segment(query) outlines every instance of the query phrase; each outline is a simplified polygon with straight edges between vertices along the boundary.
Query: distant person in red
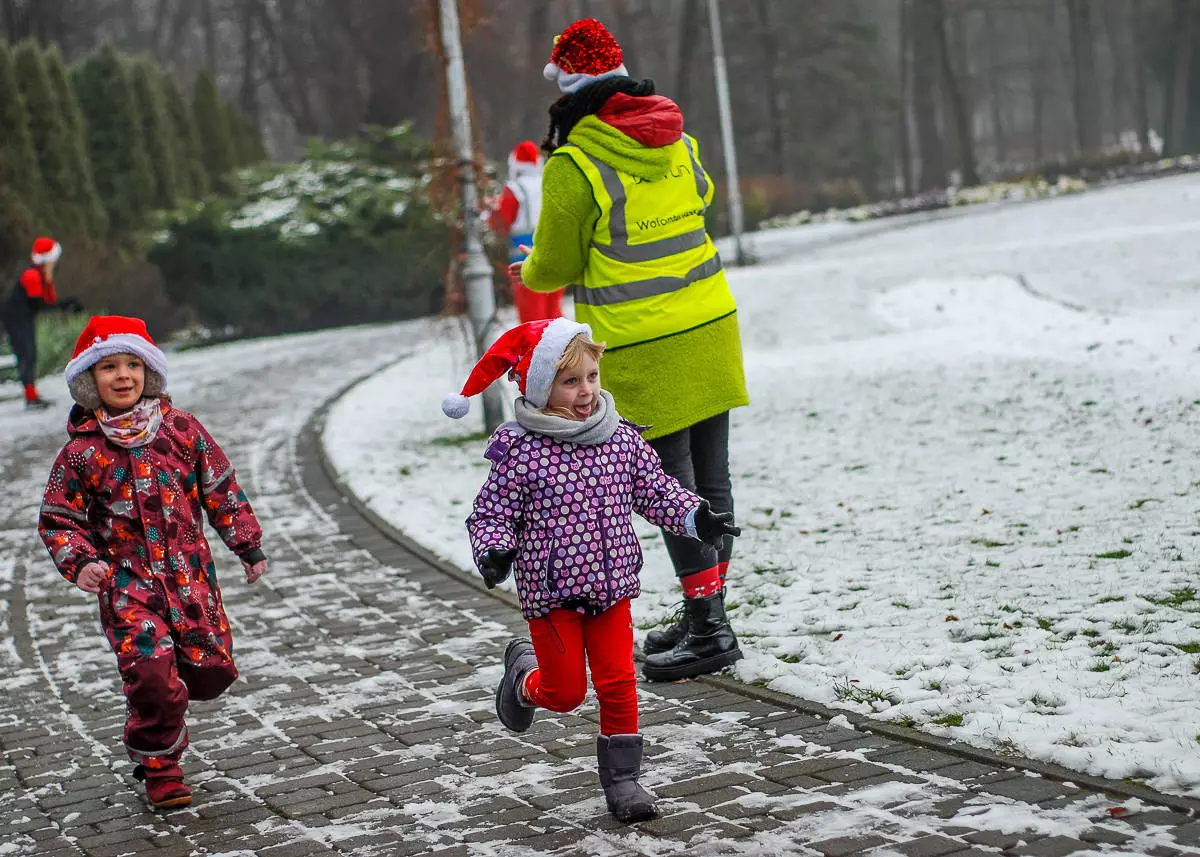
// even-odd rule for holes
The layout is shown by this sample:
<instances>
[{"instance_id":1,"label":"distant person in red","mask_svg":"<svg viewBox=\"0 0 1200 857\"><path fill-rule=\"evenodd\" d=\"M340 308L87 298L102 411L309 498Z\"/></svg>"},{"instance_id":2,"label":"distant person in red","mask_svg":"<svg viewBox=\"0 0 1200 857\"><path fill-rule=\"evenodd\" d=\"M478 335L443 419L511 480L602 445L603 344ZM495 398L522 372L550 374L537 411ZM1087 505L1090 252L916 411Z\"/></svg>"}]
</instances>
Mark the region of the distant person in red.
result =
<instances>
[{"instance_id":1,"label":"distant person in red","mask_svg":"<svg viewBox=\"0 0 1200 857\"><path fill-rule=\"evenodd\" d=\"M541 208L542 157L537 144L527 140L518 144L510 155L508 165L508 179L501 195L492 206L488 216L489 226L496 234L508 234L510 264L524 260L533 244L534 234ZM534 292L518 282L513 282L514 302L520 323L562 317L562 290L550 293Z\"/></svg>"},{"instance_id":2,"label":"distant person in red","mask_svg":"<svg viewBox=\"0 0 1200 857\"><path fill-rule=\"evenodd\" d=\"M83 308L77 300L70 298L59 301L53 274L55 265L62 253L61 245L50 237L38 237L33 244L31 255L32 265L21 274L8 298L0 307L0 317L17 361L19 379L24 388L25 406L30 409L50 408L51 403L39 396L35 386L37 365L36 316L41 310L53 308L76 313Z\"/></svg>"}]
</instances>

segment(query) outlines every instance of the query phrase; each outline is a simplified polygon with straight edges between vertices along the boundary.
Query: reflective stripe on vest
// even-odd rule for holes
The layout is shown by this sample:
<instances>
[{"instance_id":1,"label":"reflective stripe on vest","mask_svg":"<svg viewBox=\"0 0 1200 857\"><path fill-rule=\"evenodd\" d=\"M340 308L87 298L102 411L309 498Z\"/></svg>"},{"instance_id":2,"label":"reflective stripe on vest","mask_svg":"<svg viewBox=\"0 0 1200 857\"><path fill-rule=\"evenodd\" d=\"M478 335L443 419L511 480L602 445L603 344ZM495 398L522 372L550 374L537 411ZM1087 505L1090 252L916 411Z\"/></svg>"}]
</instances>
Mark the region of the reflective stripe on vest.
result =
<instances>
[{"instance_id":1,"label":"reflective stripe on vest","mask_svg":"<svg viewBox=\"0 0 1200 857\"><path fill-rule=\"evenodd\" d=\"M664 177L648 181L624 174L573 145L561 146L555 153L570 156L588 180L601 213L594 231L582 284L573 286L577 320L592 324L595 341L606 341L611 349L672 335L711 322L737 309L724 277L721 259L704 228L703 216L712 188L696 156L693 141L686 135L667 150L670 157ZM649 239L631 243L630 233Z\"/></svg>"}]
</instances>

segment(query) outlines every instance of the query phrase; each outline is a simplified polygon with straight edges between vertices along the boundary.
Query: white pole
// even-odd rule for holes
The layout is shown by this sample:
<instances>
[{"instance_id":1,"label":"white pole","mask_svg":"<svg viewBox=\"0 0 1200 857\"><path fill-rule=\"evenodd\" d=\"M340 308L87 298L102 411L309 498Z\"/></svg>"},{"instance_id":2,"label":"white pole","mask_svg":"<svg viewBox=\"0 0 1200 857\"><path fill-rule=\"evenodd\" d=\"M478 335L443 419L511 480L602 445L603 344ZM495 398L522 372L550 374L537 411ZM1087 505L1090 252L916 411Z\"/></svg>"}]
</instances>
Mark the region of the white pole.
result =
<instances>
[{"instance_id":1,"label":"white pole","mask_svg":"<svg viewBox=\"0 0 1200 857\"><path fill-rule=\"evenodd\" d=\"M466 240L466 256L463 272L467 309L476 343L476 357L481 356L491 342L491 329L495 321L495 303L492 280L492 271L483 246L473 163L472 134L458 12L458 0L439 0L442 43L445 57L450 119L460 178L463 226ZM496 382L485 391L482 398L485 426L490 433L503 421L501 386Z\"/></svg>"},{"instance_id":2,"label":"white pole","mask_svg":"<svg viewBox=\"0 0 1200 857\"><path fill-rule=\"evenodd\" d=\"M734 236L736 252L735 264L742 265L745 261L742 238L744 229L743 210L739 182L736 152L733 133L728 79L718 4L717 0L707 0L712 37L718 104L727 179L727 197L730 228Z\"/></svg>"}]
</instances>

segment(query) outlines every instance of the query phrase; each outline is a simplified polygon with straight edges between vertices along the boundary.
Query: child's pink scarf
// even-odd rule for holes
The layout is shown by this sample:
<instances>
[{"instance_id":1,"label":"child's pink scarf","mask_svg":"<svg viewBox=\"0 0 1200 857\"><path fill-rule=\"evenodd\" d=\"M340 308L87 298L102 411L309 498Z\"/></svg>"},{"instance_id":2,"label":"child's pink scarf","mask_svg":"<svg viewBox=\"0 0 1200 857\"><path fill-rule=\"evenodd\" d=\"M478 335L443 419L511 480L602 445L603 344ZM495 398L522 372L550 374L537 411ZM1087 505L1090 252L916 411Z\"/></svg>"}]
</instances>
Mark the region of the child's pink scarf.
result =
<instances>
[{"instance_id":1,"label":"child's pink scarf","mask_svg":"<svg viewBox=\"0 0 1200 857\"><path fill-rule=\"evenodd\" d=\"M103 407L96 410L95 415L105 436L114 443L124 448L130 449L143 446L153 441L162 421L161 400L157 397L143 398L131 410L111 417Z\"/></svg>"}]
</instances>

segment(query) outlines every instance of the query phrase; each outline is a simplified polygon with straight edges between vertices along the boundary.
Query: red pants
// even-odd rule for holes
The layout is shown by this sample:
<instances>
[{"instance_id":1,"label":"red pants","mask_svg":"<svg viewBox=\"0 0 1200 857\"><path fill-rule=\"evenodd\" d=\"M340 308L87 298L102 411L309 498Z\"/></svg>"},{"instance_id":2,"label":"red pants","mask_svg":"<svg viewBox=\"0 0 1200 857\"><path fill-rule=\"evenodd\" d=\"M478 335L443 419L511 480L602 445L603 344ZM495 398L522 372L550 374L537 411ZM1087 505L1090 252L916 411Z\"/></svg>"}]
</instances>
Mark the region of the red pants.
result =
<instances>
[{"instance_id":1,"label":"red pants","mask_svg":"<svg viewBox=\"0 0 1200 857\"><path fill-rule=\"evenodd\" d=\"M629 599L625 599L598 616L587 616L571 610L555 609L546 617L528 620L538 666L526 679L526 691L530 699L540 707L563 713L572 711L584 701L587 687L585 660L591 669L592 682L599 701L601 735L625 735L638 733L638 707L633 652L632 624Z\"/></svg>"},{"instance_id":2,"label":"red pants","mask_svg":"<svg viewBox=\"0 0 1200 857\"><path fill-rule=\"evenodd\" d=\"M545 319L554 319L562 316L562 300L563 290L550 293L536 292L521 284L513 282L513 298L520 323Z\"/></svg>"}]
</instances>

